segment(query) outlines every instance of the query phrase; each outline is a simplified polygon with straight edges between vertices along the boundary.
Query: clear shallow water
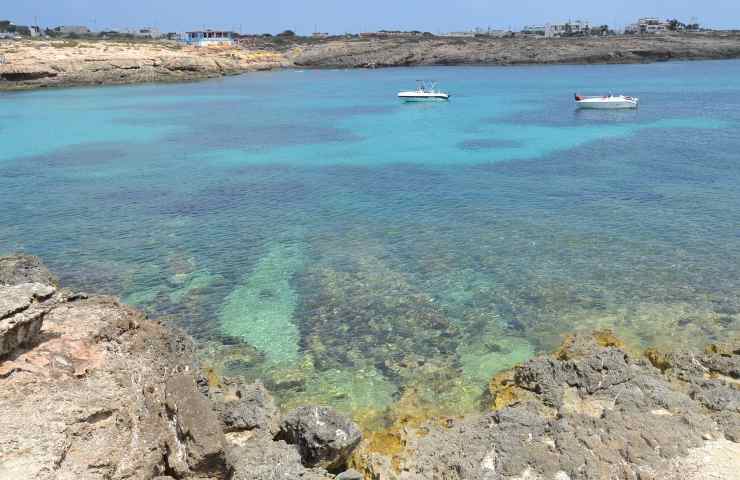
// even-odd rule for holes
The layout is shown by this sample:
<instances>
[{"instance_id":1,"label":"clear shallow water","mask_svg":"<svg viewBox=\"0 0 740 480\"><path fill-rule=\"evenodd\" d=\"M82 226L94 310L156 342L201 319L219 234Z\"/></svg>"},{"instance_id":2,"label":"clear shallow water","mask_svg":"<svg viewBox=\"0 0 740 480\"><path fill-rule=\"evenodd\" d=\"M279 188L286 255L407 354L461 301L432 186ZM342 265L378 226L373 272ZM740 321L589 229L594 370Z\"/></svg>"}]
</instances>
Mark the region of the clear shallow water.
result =
<instances>
[{"instance_id":1,"label":"clear shallow water","mask_svg":"<svg viewBox=\"0 0 740 480\"><path fill-rule=\"evenodd\" d=\"M41 255L70 287L114 293L189 330L201 343L204 358L218 372L264 379L287 406L307 400L332 404L370 422L390 409L456 412L477 408L487 380L494 373L558 344L563 334L582 328L611 327L635 346L702 343L738 334L740 312L740 62L699 62L628 66L575 66L503 68L451 68L263 73L202 83L49 91L0 95L0 252L22 250ZM621 92L643 98L639 112L576 112L571 101L575 90L582 93ZM400 105L393 95L419 77L434 78L454 96L448 104Z\"/></svg>"}]
</instances>

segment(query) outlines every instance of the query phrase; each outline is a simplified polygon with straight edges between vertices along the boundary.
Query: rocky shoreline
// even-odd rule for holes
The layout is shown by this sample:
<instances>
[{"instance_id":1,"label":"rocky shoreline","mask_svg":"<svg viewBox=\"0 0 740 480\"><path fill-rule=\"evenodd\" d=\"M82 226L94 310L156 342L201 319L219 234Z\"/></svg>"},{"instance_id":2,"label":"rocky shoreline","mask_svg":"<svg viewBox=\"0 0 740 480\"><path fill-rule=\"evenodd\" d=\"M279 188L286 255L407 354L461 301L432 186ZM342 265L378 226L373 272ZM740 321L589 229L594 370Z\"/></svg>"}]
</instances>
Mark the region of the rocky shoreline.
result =
<instances>
[{"instance_id":1,"label":"rocky shoreline","mask_svg":"<svg viewBox=\"0 0 740 480\"><path fill-rule=\"evenodd\" d=\"M676 60L725 59L740 58L740 34L710 35L621 36L607 37L547 39L527 38L473 38L385 39L361 40L352 42L332 41L303 50L291 61L295 66L311 68L354 68L438 65L501 65L572 64L626 64Z\"/></svg>"},{"instance_id":2,"label":"rocky shoreline","mask_svg":"<svg viewBox=\"0 0 740 480\"><path fill-rule=\"evenodd\" d=\"M200 49L182 46L172 42L147 42L131 43L101 40L93 41L24 41L0 43L0 53L7 63L0 65L0 91L23 90L51 87L127 84L133 83L190 81L256 71L286 68L364 68L435 65L603 64L643 63L672 60L740 59L740 33L709 33L705 34L681 34L641 37L623 36L561 39L505 38L352 38L319 40L265 41L250 48L218 48Z\"/></svg>"},{"instance_id":3,"label":"rocky shoreline","mask_svg":"<svg viewBox=\"0 0 740 480\"><path fill-rule=\"evenodd\" d=\"M18 254L0 258L0 409L0 478L77 479L344 479L410 480L433 479L677 479L740 478L740 336L702 351L628 353L620 341L608 332L572 335L554 355L537 357L490 380L487 411L461 418L398 415L384 430L362 433L354 423L324 406L306 406L282 413L261 383L248 384L237 378L212 378L200 369L191 338L110 297L66 291L36 257Z\"/></svg>"},{"instance_id":4,"label":"rocky shoreline","mask_svg":"<svg viewBox=\"0 0 740 480\"><path fill-rule=\"evenodd\" d=\"M27 90L40 88L192 81L256 71L269 70L288 66L284 55L275 52L253 51L236 48L223 48L203 49L181 46L173 42L149 42L131 43L108 41L21 41L12 43L0 43L0 54L6 58L6 64L0 64L0 91Z\"/></svg>"}]
</instances>

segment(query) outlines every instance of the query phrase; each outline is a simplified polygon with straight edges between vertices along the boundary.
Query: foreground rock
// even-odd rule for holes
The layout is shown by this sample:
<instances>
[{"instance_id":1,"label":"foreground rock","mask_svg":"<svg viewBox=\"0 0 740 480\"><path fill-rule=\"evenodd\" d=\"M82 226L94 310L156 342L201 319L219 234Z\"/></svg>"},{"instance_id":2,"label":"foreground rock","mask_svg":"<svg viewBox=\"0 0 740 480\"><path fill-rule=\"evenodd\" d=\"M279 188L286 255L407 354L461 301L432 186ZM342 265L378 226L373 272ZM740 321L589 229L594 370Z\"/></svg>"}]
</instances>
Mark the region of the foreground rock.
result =
<instances>
[{"instance_id":1,"label":"foreground rock","mask_svg":"<svg viewBox=\"0 0 740 480\"><path fill-rule=\"evenodd\" d=\"M345 465L349 456L362 439L361 433L354 423L339 415L330 408L322 407L301 407L291 412L283 419L277 438L298 446L299 451L305 465L313 467L318 466L331 470L341 468Z\"/></svg>"},{"instance_id":2,"label":"foreground rock","mask_svg":"<svg viewBox=\"0 0 740 480\"><path fill-rule=\"evenodd\" d=\"M0 285L15 285L23 283L36 283L58 287L58 281L54 275L43 265L38 257L24 254L17 254L0 257Z\"/></svg>"},{"instance_id":3,"label":"foreground rock","mask_svg":"<svg viewBox=\"0 0 740 480\"><path fill-rule=\"evenodd\" d=\"M0 471L0 479L167 479L319 480L331 477L323 470L304 468L298 448L273 439L279 420L273 400L261 385L226 384L219 394L203 385L190 338L148 319L141 312L119 303L116 298L78 294L28 280L53 280L40 263L25 262L33 268L18 268L18 257L0 257L0 278L11 284L0 286L0 340L4 355L0 360Z\"/></svg>"},{"instance_id":4,"label":"foreground rock","mask_svg":"<svg viewBox=\"0 0 740 480\"><path fill-rule=\"evenodd\" d=\"M737 369L740 364L740 348L728 346L703 353L669 354L660 356L665 374L644 359L631 357L616 345L598 336L577 336L555 357L540 357L494 379L491 385L491 398L497 410L463 419L449 419L443 426L433 421L414 426L402 423L387 431L371 435L354 455L353 464L370 478L379 479L573 479L681 479L740 478L740 446L738 436L740 421L740 380Z\"/></svg>"},{"instance_id":5,"label":"foreground rock","mask_svg":"<svg viewBox=\"0 0 740 480\"><path fill-rule=\"evenodd\" d=\"M48 307L39 304L46 300L54 294L55 288L51 286L35 283L25 283L20 285L8 286L0 286L0 358L8 355L21 346L29 345L35 341L41 329L44 317L48 311Z\"/></svg>"},{"instance_id":6,"label":"foreground rock","mask_svg":"<svg viewBox=\"0 0 740 480\"><path fill-rule=\"evenodd\" d=\"M250 431L263 435L271 437L278 433L279 411L274 400L262 383L246 384L237 379L224 378L219 386L207 389L219 417L225 433L232 433Z\"/></svg>"}]
</instances>

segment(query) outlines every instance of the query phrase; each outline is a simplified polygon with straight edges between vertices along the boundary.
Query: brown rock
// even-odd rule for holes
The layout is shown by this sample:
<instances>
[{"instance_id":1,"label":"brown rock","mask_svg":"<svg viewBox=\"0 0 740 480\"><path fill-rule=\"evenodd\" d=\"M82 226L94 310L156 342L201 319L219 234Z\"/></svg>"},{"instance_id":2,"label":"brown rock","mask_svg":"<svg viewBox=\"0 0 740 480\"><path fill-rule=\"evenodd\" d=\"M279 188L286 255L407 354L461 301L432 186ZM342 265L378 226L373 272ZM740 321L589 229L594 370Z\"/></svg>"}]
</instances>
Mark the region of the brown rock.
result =
<instances>
[{"instance_id":1,"label":"brown rock","mask_svg":"<svg viewBox=\"0 0 740 480\"><path fill-rule=\"evenodd\" d=\"M26 283L12 286L0 286L0 359L22 346L28 345L36 339L41 329L44 317L49 309L45 306L39 304L55 293L55 287L34 283Z\"/></svg>"},{"instance_id":2,"label":"brown rock","mask_svg":"<svg viewBox=\"0 0 740 480\"><path fill-rule=\"evenodd\" d=\"M182 374L168 379L166 386L166 408L169 422L176 434L168 443L168 465L183 476L189 471L206 474L225 474L228 470L225 459L225 439L218 420L209 403L199 391L192 374Z\"/></svg>"},{"instance_id":3,"label":"brown rock","mask_svg":"<svg viewBox=\"0 0 740 480\"><path fill-rule=\"evenodd\" d=\"M31 255L17 253L12 255L0 257L0 285L14 285L22 283L39 283L45 285L59 286L58 281L41 262L39 258Z\"/></svg>"}]
</instances>

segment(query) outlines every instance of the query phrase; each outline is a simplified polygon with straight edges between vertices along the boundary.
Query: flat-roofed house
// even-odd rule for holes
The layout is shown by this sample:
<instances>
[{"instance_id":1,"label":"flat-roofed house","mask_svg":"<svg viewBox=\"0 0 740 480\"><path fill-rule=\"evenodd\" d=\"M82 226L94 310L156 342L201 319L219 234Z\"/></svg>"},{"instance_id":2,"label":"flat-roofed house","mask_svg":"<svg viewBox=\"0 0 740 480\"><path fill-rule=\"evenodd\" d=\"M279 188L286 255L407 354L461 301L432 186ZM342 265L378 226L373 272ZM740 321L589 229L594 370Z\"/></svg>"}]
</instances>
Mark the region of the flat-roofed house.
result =
<instances>
[{"instance_id":1,"label":"flat-roofed house","mask_svg":"<svg viewBox=\"0 0 740 480\"><path fill-rule=\"evenodd\" d=\"M664 33L668 32L669 28L669 23L661 20L657 18L649 18L641 18L638 22L639 32L643 34L653 34Z\"/></svg>"},{"instance_id":2,"label":"flat-roofed house","mask_svg":"<svg viewBox=\"0 0 740 480\"><path fill-rule=\"evenodd\" d=\"M227 31L203 30L199 31L186 32L182 37L183 42L189 45L201 47L224 45L234 45L236 36L234 32Z\"/></svg>"}]
</instances>

